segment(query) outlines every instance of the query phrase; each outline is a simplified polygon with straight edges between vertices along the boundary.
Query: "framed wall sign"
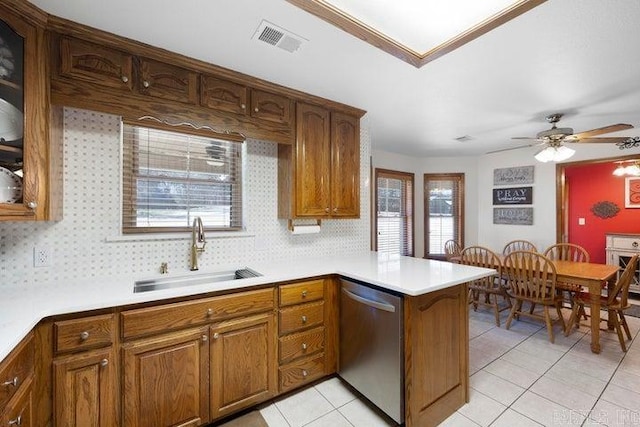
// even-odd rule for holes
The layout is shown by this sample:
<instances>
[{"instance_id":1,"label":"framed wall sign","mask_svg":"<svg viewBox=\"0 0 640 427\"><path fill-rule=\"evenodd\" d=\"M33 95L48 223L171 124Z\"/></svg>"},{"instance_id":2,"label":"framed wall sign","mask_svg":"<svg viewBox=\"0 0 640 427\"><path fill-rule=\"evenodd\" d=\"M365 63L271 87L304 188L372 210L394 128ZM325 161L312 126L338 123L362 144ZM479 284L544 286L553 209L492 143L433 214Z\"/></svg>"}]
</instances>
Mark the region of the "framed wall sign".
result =
<instances>
[{"instance_id":1,"label":"framed wall sign","mask_svg":"<svg viewBox=\"0 0 640 427\"><path fill-rule=\"evenodd\" d=\"M507 185L530 184L534 184L534 165L526 166L494 169L494 185Z\"/></svg>"},{"instance_id":2,"label":"framed wall sign","mask_svg":"<svg viewBox=\"0 0 640 427\"><path fill-rule=\"evenodd\" d=\"M640 177L626 177L625 180L625 208L640 208Z\"/></svg>"},{"instance_id":3,"label":"framed wall sign","mask_svg":"<svg viewBox=\"0 0 640 427\"><path fill-rule=\"evenodd\" d=\"M493 223L496 224L523 225L533 225L533 207L511 207L509 208L494 208L493 217Z\"/></svg>"},{"instance_id":4,"label":"framed wall sign","mask_svg":"<svg viewBox=\"0 0 640 427\"><path fill-rule=\"evenodd\" d=\"M493 188L493 205L527 205L532 204L532 200L533 187L530 186L526 187L495 188Z\"/></svg>"}]
</instances>

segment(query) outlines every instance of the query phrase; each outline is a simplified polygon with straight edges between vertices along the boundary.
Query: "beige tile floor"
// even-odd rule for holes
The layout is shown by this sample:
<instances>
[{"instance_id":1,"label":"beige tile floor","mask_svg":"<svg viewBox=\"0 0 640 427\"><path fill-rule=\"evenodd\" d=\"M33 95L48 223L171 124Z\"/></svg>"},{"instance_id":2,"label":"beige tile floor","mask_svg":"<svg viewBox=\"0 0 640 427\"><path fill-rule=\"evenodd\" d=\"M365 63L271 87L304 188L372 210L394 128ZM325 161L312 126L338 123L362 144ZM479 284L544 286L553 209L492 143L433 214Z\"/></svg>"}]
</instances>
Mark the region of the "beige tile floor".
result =
<instances>
[{"instance_id":1,"label":"beige tile floor","mask_svg":"<svg viewBox=\"0 0 640 427\"><path fill-rule=\"evenodd\" d=\"M491 313L479 308L477 312L470 310L470 402L461 408L441 425L455 427L474 426L554 426L558 425L587 426L640 426L640 344L636 344L640 323L640 318L627 317L634 339L628 346L628 353L622 353L615 333L601 333L602 352L598 356L590 352L590 335L585 325L566 338L556 325L556 343L551 344L541 323L526 320L514 321L509 332L503 327L508 313L503 312L502 327L496 327ZM263 407L260 411L270 427L386 427L395 425L365 404L335 377Z\"/></svg>"}]
</instances>

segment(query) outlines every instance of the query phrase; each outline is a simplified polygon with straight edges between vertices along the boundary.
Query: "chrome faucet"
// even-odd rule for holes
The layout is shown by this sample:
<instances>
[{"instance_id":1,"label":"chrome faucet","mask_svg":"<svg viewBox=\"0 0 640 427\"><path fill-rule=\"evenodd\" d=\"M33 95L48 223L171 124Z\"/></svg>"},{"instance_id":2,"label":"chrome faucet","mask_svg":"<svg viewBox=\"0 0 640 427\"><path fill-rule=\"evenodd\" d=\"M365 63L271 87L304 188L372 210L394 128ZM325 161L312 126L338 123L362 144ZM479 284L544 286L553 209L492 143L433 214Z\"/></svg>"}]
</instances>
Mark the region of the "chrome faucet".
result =
<instances>
[{"instance_id":1,"label":"chrome faucet","mask_svg":"<svg viewBox=\"0 0 640 427\"><path fill-rule=\"evenodd\" d=\"M206 243L203 224L201 218L198 216L194 218L192 229L192 235L191 256L190 258L191 262L191 266L190 270L194 271L198 270L198 261L197 254L205 251L205 247Z\"/></svg>"}]
</instances>

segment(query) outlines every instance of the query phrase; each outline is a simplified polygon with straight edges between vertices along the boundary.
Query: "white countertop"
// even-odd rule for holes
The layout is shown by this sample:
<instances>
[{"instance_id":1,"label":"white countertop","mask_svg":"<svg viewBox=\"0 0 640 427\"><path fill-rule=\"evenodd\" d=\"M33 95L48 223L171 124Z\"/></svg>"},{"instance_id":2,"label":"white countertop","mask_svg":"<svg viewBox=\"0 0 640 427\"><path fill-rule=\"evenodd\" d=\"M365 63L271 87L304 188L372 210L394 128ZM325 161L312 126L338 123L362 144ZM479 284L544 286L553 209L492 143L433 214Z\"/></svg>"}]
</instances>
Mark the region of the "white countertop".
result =
<instances>
[{"instance_id":1,"label":"white countertop","mask_svg":"<svg viewBox=\"0 0 640 427\"><path fill-rule=\"evenodd\" d=\"M261 273L260 277L236 280L139 293L133 293L133 284L136 280L153 278L179 276L187 277L208 273L205 269L198 272L162 275L107 277L98 280L80 278L76 281L56 284L45 289L11 287L3 289L3 296L0 302L0 362L4 359L8 354L40 320L48 316L155 301L171 298L246 288L258 285L287 281L322 275L337 274L411 296L421 295L492 274L494 270L473 267L438 261L407 257L390 256L373 252L349 256L306 259L253 264L246 266ZM246 267L243 265L219 266L216 270L229 270Z\"/></svg>"}]
</instances>

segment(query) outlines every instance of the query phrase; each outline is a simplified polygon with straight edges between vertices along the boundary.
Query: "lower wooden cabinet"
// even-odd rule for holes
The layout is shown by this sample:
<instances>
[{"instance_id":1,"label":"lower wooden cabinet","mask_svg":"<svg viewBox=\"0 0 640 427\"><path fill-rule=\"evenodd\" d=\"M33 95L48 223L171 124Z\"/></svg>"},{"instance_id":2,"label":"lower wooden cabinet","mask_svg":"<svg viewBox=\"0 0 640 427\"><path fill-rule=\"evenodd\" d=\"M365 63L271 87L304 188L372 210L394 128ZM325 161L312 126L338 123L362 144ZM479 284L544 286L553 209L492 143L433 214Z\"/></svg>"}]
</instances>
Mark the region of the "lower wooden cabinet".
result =
<instances>
[{"instance_id":1,"label":"lower wooden cabinet","mask_svg":"<svg viewBox=\"0 0 640 427\"><path fill-rule=\"evenodd\" d=\"M277 391L276 330L274 313L266 313L261 315L231 320L211 326L211 379L210 383L211 399L211 418L215 419L266 400L276 395Z\"/></svg>"},{"instance_id":2,"label":"lower wooden cabinet","mask_svg":"<svg viewBox=\"0 0 640 427\"><path fill-rule=\"evenodd\" d=\"M130 427L199 426L207 423L209 419L209 354L208 327L202 327L178 332L160 335L153 338L135 341L123 345L122 355L124 387L123 396L123 425Z\"/></svg>"},{"instance_id":3,"label":"lower wooden cabinet","mask_svg":"<svg viewBox=\"0 0 640 427\"><path fill-rule=\"evenodd\" d=\"M32 387L32 378L29 378L19 389L12 400L10 400L4 411L0 415L0 425L4 426L37 427L33 420Z\"/></svg>"},{"instance_id":4,"label":"lower wooden cabinet","mask_svg":"<svg viewBox=\"0 0 640 427\"><path fill-rule=\"evenodd\" d=\"M96 427L107 427L119 425L119 413L117 403L117 384L118 362L114 349L110 347L104 349L76 354L56 359L53 363L54 391L54 422L57 427L87 426Z\"/></svg>"}]
</instances>

